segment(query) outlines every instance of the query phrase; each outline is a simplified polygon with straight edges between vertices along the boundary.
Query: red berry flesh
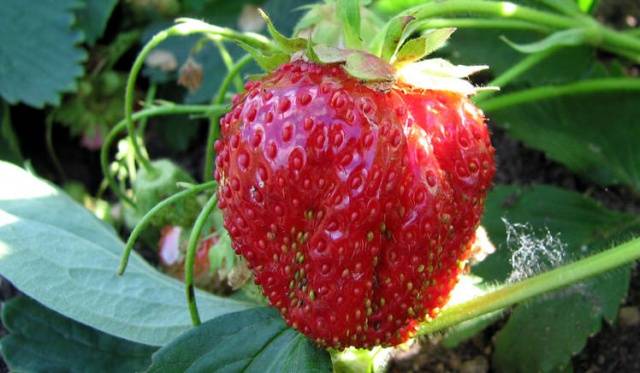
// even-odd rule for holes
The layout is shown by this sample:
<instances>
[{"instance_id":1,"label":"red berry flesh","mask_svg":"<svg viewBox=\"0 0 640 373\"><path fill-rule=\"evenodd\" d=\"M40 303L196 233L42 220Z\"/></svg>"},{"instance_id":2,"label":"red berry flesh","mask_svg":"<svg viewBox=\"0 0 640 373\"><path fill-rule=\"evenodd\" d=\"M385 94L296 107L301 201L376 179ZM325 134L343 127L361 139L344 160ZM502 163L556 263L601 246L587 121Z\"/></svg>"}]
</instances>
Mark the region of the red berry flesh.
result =
<instances>
[{"instance_id":1,"label":"red berry flesh","mask_svg":"<svg viewBox=\"0 0 640 373\"><path fill-rule=\"evenodd\" d=\"M353 346L395 345L406 340L420 322L444 305L464 266L482 211L485 197L495 171L492 148L483 115L466 97L452 92L420 90L400 84L387 91L376 90L347 75L339 65L326 65L297 61L282 66L261 80L248 84L246 92L236 98L232 110L221 119L222 137L217 144L216 177L219 182L219 204L236 251L245 257L271 304L278 309L289 324L322 345L338 348Z\"/></svg>"}]
</instances>

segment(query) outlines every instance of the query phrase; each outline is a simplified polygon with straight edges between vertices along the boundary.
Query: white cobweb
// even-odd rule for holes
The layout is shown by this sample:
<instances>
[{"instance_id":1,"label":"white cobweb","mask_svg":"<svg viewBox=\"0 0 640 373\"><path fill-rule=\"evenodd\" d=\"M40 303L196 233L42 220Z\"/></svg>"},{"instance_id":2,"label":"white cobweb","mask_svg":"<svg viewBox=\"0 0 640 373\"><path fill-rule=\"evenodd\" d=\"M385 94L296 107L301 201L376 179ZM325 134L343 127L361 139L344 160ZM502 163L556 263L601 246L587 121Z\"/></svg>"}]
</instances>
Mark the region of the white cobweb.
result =
<instances>
[{"instance_id":1,"label":"white cobweb","mask_svg":"<svg viewBox=\"0 0 640 373\"><path fill-rule=\"evenodd\" d=\"M510 262L513 270L507 280L508 283L513 283L555 268L570 262L576 258L567 251L568 245L563 241L558 233L554 234L546 227L542 230L534 229L530 224L512 223L503 218L502 220L506 228L506 243L511 252ZM557 296L564 296L570 294L579 294L583 300L587 300L591 307L591 312L596 313L602 312L604 306L603 301L593 290L589 284L591 280L586 280L556 291L542 295L543 298L553 298ZM586 245L579 249L584 253L587 249ZM603 274L607 278L611 274Z\"/></svg>"},{"instance_id":2,"label":"white cobweb","mask_svg":"<svg viewBox=\"0 0 640 373\"><path fill-rule=\"evenodd\" d=\"M512 272L508 278L508 282L515 282L559 266L567 261L567 245L561 239L559 234L553 234L546 228L541 234L533 229L530 224L512 223L503 218L502 220L506 228L506 244L512 251L510 261L512 268Z\"/></svg>"}]
</instances>

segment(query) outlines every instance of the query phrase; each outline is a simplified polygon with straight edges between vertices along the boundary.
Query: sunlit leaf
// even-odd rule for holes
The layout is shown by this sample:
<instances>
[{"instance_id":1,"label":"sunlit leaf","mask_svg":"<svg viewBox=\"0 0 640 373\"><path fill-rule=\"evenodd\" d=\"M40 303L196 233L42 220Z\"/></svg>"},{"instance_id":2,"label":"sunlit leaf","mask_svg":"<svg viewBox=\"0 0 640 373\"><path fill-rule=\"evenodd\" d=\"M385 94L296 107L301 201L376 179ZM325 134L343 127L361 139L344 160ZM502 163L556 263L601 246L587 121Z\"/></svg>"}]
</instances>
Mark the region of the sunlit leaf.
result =
<instances>
[{"instance_id":1,"label":"sunlit leaf","mask_svg":"<svg viewBox=\"0 0 640 373\"><path fill-rule=\"evenodd\" d=\"M121 278L115 274L124 245L111 227L100 221L89 211L49 184L8 163L0 162L0 175L11 183L0 183L0 274L11 282L20 290L44 305L66 316L99 330L125 339L156 346L165 344L181 333L191 328L191 322L186 303L182 284L158 272L135 253L131 256L127 271ZM250 304L222 298L203 292L197 292L203 320L250 308Z\"/></svg>"}]
</instances>

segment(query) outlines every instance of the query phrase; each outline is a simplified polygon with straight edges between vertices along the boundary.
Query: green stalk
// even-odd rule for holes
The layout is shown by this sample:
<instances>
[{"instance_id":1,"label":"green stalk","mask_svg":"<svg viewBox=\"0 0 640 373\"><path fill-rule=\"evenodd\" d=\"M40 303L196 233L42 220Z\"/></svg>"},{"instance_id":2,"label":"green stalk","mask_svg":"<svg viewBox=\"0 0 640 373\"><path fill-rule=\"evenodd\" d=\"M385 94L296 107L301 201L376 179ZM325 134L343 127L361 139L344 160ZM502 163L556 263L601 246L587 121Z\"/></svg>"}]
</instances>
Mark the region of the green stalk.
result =
<instances>
[{"instance_id":1,"label":"green stalk","mask_svg":"<svg viewBox=\"0 0 640 373\"><path fill-rule=\"evenodd\" d=\"M66 181L66 174L58 157L53 142L53 133L52 135L53 127L53 113L49 114L45 121L45 140L48 154L56 170L63 181Z\"/></svg>"},{"instance_id":2,"label":"green stalk","mask_svg":"<svg viewBox=\"0 0 640 373\"><path fill-rule=\"evenodd\" d=\"M205 162L203 180L211 180L213 176L214 150L213 147L219 133L219 125L220 113L214 113L210 119L209 128L205 153ZM224 102L225 96L232 81L253 58L249 55L245 55L237 61L235 65L230 69L221 84L212 103L214 105L219 105Z\"/></svg>"},{"instance_id":3,"label":"green stalk","mask_svg":"<svg viewBox=\"0 0 640 373\"><path fill-rule=\"evenodd\" d=\"M136 80L143 65L148 56L154 48L171 36L184 36L199 33L242 42L258 49L271 49L272 45L269 40L262 36L257 34L247 33L240 33L231 29L215 26L200 21L189 19L180 19L177 24L162 31L154 35L149 42L147 42L136 58L129 74L126 86L124 115L130 138L131 145L136 158L144 168L152 172L152 167L150 161L143 153L141 149L145 145L141 140L139 145L135 138L135 128L133 116L134 89Z\"/></svg>"},{"instance_id":4,"label":"green stalk","mask_svg":"<svg viewBox=\"0 0 640 373\"><path fill-rule=\"evenodd\" d=\"M214 193L198 216L190 234L186 253L185 266L185 286L187 302L193 325L196 326L201 323L195 296L195 290L193 277L195 260L198 242L205 224L209 216L217 205L217 196L215 192ZM206 184L215 184L215 182L210 182Z\"/></svg>"},{"instance_id":5,"label":"green stalk","mask_svg":"<svg viewBox=\"0 0 640 373\"><path fill-rule=\"evenodd\" d=\"M2 112L2 118L0 124L0 137L4 138L10 151L17 155L20 160L23 159L22 153L20 149L18 140L13 128L11 117L11 108L9 104L5 101L0 99L0 108Z\"/></svg>"},{"instance_id":6,"label":"green stalk","mask_svg":"<svg viewBox=\"0 0 640 373\"><path fill-rule=\"evenodd\" d=\"M632 52L629 54L635 55L635 62L640 62L640 39L630 35L600 26L600 30L602 34L602 46L606 49L615 53L618 51Z\"/></svg>"},{"instance_id":7,"label":"green stalk","mask_svg":"<svg viewBox=\"0 0 640 373\"><path fill-rule=\"evenodd\" d=\"M118 184L115 179L109 168L109 150L116 138L127 129L127 123L124 119L113 127L107 135L101 148L100 159L102 171L109 186L119 198L121 200L135 208L135 203ZM172 104L148 108L133 114L132 119L137 120L154 116L176 115L183 114L205 114L215 112L224 112L227 108L223 106L197 105L178 105Z\"/></svg>"},{"instance_id":8,"label":"green stalk","mask_svg":"<svg viewBox=\"0 0 640 373\"><path fill-rule=\"evenodd\" d=\"M486 85L490 87L503 87L535 66L550 56L558 50L558 48L551 48L544 50L537 53L529 54L493 80ZM478 93L475 97L475 101L479 103L483 100L496 93L496 91L486 91Z\"/></svg>"},{"instance_id":9,"label":"green stalk","mask_svg":"<svg viewBox=\"0 0 640 373\"><path fill-rule=\"evenodd\" d=\"M419 329L418 334L428 334L442 330L470 319L502 309L544 293L562 288L634 261L640 259L640 237L611 249L577 261L516 283L507 285L466 302L446 308L432 321L425 324Z\"/></svg>"},{"instance_id":10,"label":"green stalk","mask_svg":"<svg viewBox=\"0 0 640 373\"><path fill-rule=\"evenodd\" d=\"M427 19L435 16L455 14L474 14L526 21L554 29L562 29L582 26L581 22L566 16L560 15L523 6L508 2L489 1L479 0L448 0L444 1L430 2L409 9L401 14L406 15L413 15L417 20Z\"/></svg>"},{"instance_id":11,"label":"green stalk","mask_svg":"<svg viewBox=\"0 0 640 373\"><path fill-rule=\"evenodd\" d=\"M602 78L600 79L592 79L564 85L541 86L512 93L502 95L498 97L482 101L478 104L484 111L489 112L501 110L505 108L539 100L547 99L569 95L595 93L613 91L640 91L640 79L620 78Z\"/></svg>"},{"instance_id":12,"label":"green stalk","mask_svg":"<svg viewBox=\"0 0 640 373\"><path fill-rule=\"evenodd\" d=\"M150 223L152 218L163 209L178 201L208 189L214 189L216 186L216 182L209 182L190 187L190 188L177 193L163 200L146 213L141 220L135 227L131 233L128 239L123 252L118 269L117 274L121 276L125 272L131 252L137 240L142 232Z\"/></svg>"},{"instance_id":13,"label":"green stalk","mask_svg":"<svg viewBox=\"0 0 640 373\"><path fill-rule=\"evenodd\" d=\"M144 109L152 106L156 96L157 90L157 83L151 82L145 98L144 105ZM138 132L140 137L142 138L146 130L147 121L148 117L145 117L140 119L138 127Z\"/></svg>"},{"instance_id":14,"label":"green stalk","mask_svg":"<svg viewBox=\"0 0 640 373\"><path fill-rule=\"evenodd\" d=\"M414 28L421 30L444 28L450 27L463 28L492 29L510 29L535 31L543 33L549 33L553 30L546 26L540 25L535 23L519 20L495 18L490 19L470 18L432 18L419 21Z\"/></svg>"},{"instance_id":15,"label":"green stalk","mask_svg":"<svg viewBox=\"0 0 640 373\"><path fill-rule=\"evenodd\" d=\"M420 21L443 15L472 14L524 21L546 27L552 30L560 30L576 28L588 28L593 33L589 41L592 44L627 58L640 61L640 40L627 33L615 31L604 26L589 17L570 17L546 11L539 10L507 2L476 0L445 0L431 2L408 9L396 17L401 17L409 15Z\"/></svg>"},{"instance_id":16,"label":"green stalk","mask_svg":"<svg viewBox=\"0 0 640 373\"><path fill-rule=\"evenodd\" d=\"M225 46L223 42L217 40L213 40L217 47L220 55L229 73L234 67L234 62L232 57ZM242 81L238 75L236 75L233 80L234 85L237 92L243 91L243 86Z\"/></svg>"}]
</instances>

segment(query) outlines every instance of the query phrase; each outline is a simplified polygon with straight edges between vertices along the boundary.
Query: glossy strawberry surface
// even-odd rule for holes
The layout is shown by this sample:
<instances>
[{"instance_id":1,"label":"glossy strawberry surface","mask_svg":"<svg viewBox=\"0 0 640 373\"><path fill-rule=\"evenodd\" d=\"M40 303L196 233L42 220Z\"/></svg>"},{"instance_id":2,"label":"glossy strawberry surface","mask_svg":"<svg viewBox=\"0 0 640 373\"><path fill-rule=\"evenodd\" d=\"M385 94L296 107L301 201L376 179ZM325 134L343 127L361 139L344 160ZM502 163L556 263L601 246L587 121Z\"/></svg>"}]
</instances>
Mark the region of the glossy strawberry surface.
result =
<instances>
[{"instance_id":1,"label":"glossy strawberry surface","mask_svg":"<svg viewBox=\"0 0 640 373\"><path fill-rule=\"evenodd\" d=\"M234 99L232 110L221 119L222 138L216 144L216 178L219 182L219 204L235 250L246 258L265 294L290 325L323 345L339 348L350 346L394 345L406 340L419 322L442 307L464 266L482 210L485 196L494 172L493 151L482 114L467 98L449 92L417 90L403 85L381 92L348 76L339 65L325 65L296 61L282 66L262 80L248 83L245 92Z\"/></svg>"}]
</instances>

